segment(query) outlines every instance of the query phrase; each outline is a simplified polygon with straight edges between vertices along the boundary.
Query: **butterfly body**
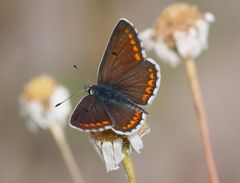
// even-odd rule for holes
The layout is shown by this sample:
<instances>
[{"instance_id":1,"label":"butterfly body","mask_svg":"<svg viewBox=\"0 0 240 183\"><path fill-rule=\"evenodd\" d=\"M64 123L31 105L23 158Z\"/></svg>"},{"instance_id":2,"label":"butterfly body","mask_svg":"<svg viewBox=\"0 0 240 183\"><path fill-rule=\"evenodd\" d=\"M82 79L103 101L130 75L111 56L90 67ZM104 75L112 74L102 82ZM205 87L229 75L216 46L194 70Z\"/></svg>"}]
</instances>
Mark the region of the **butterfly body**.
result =
<instances>
[{"instance_id":1,"label":"butterfly body","mask_svg":"<svg viewBox=\"0 0 240 183\"><path fill-rule=\"evenodd\" d=\"M104 103L106 104L110 103L124 106L132 110L143 112L147 114L148 114L145 110L132 101L131 100L127 95L125 95L119 91L113 86L109 86L98 84L100 85L96 85L86 86L85 89L89 94L90 95L91 95L98 98L99 99Z\"/></svg>"},{"instance_id":2,"label":"butterfly body","mask_svg":"<svg viewBox=\"0 0 240 183\"><path fill-rule=\"evenodd\" d=\"M135 27L127 19L120 19L120 20L114 29L104 54L98 70L97 81L97 85L86 86L85 89L88 94L81 100L72 113L70 120L70 125L78 130L95 132L110 129L117 133L117 134L128 135L135 133L144 123L147 113L143 108L143 106L150 104L157 93L160 85L160 67L151 59L146 57L141 40Z\"/></svg>"}]
</instances>

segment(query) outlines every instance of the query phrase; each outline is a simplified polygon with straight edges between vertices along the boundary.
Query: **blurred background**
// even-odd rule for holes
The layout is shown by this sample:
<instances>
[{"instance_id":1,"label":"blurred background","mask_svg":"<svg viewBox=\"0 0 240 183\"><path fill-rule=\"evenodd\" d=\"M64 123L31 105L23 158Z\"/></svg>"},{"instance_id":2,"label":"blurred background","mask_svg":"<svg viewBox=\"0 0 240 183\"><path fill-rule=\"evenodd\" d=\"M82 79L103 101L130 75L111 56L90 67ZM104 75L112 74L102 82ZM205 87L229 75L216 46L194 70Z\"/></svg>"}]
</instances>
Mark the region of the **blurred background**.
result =
<instances>
[{"instance_id":1,"label":"blurred background","mask_svg":"<svg viewBox=\"0 0 240 183\"><path fill-rule=\"evenodd\" d=\"M19 109L18 98L24 84L31 78L44 72L52 75L61 83L65 85L72 91L81 89L86 81L81 76L72 66L76 64L86 73L90 80L95 81L98 66L107 42L114 26L121 16L131 20L140 31L152 25L162 9L174 1L158 0L139 1L91 0L0 0L0 82L1 86L0 101L0 182L18 183L63 182L72 182L71 178L59 151L49 131L40 130L38 134L33 135L27 130L24 119L19 116ZM199 6L200 10L212 12L216 17L216 22L211 26L209 43L210 47L197 61L200 81L205 102L214 152L221 182L234 183L240 182L240 149L239 145L240 133L240 114L239 110L240 98L239 72L240 14L238 1L184 1ZM138 182L165 183L199 183L208 182L208 177L198 125L186 76L182 65L174 69L161 64L162 80L160 91L152 106L148 110L150 114L148 120L151 126L151 133L143 138L144 148L140 154L134 154L133 156ZM101 160L89 142L87 133L82 133L67 126L66 131L68 140L82 172L87 182L113 182L117 183L128 182L122 167L117 171L107 173ZM77 99L73 100L73 105L75 105L84 94ZM156 58L154 54L148 54L149 57Z\"/></svg>"}]
</instances>

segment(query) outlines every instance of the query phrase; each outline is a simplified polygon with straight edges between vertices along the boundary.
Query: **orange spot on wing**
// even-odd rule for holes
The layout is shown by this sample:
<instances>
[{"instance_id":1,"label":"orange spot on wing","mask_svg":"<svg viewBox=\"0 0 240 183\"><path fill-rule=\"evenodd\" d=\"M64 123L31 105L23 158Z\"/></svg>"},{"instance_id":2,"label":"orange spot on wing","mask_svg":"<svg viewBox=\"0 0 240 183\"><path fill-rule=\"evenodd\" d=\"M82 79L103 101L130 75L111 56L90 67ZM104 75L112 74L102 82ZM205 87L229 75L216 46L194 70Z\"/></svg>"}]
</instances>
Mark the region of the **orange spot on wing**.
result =
<instances>
[{"instance_id":1,"label":"orange spot on wing","mask_svg":"<svg viewBox=\"0 0 240 183\"><path fill-rule=\"evenodd\" d=\"M140 55L139 55L137 52L134 56L137 61L140 61L141 59Z\"/></svg>"},{"instance_id":2,"label":"orange spot on wing","mask_svg":"<svg viewBox=\"0 0 240 183\"><path fill-rule=\"evenodd\" d=\"M154 80L149 80L148 83L149 86L154 87Z\"/></svg>"},{"instance_id":3,"label":"orange spot on wing","mask_svg":"<svg viewBox=\"0 0 240 183\"><path fill-rule=\"evenodd\" d=\"M130 44L135 45L136 43L132 38L130 41Z\"/></svg>"},{"instance_id":4,"label":"orange spot on wing","mask_svg":"<svg viewBox=\"0 0 240 183\"><path fill-rule=\"evenodd\" d=\"M134 115L133 120L138 121L139 120L139 116L135 116Z\"/></svg>"},{"instance_id":5,"label":"orange spot on wing","mask_svg":"<svg viewBox=\"0 0 240 183\"><path fill-rule=\"evenodd\" d=\"M89 127L89 126L88 122L87 124L83 124L84 127Z\"/></svg>"},{"instance_id":6,"label":"orange spot on wing","mask_svg":"<svg viewBox=\"0 0 240 183\"><path fill-rule=\"evenodd\" d=\"M98 122L97 121L96 126L102 126L102 123Z\"/></svg>"},{"instance_id":7,"label":"orange spot on wing","mask_svg":"<svg viewBox=\"0 0 240 183\"><path fill-rule=\"evenodd\" d=\"M124 32L127 33L128 33L128 29L125 29Z\"/></svg>"},{"instance_id":8,"label":"orange spot on wing","mask_svg":"<svg viewBox=\"0 0 240 183\"><path fill-rule=\"evenodd\" d=\"M129 124L128 123L127 128L131 128L132 126L133 125Z\"/></svg>"},{"instance_id":9,"label":"orange spot on wing","mask_svg":"<svg viewBox=\"0 0 240 183\"><path fill-rule=\"evenodd\" d=\"M102 121L103 126L104 125L106 125L110 124L109 121Z\"/></svg>"},{"instance_id":10,"label":"orange spot on wing","mask_svg":"<svg viewBox=\"0 0 240 183\"><path fill-rule=\"evenodd\" d=\"M128 128L124 126L125 127L121 127L125 130Z\"/></svg>"},{"instance_id":11,"label":"orange spot on wing","mask_svg":"<svg viewBox=\"0 0 240 183\"><path fill-rule=\"evenodd\" d=\"M138 51L139 50L136 45L135 47L134 45L133 50L134 51Z\"/></svg>"},{"instance_id":12,"label":"orange spot on wing","mask_svg":"<svg viewBox=\"0 0 240 183\"><path fill-rule=\"evenodd\" d=\"M141 114L141 112L137 111L136 113L135 111L135 116L139 117Z\"/></svg>"},{"instance_id":13,"label":"orange spot on wing","mask_svg":"<svg viewBox=\"0 0 240 183\"><path fill-rule=\"evenodd\" d=\"M148 72L152 73L150 72L153 72L153 70L154 69L150 68L149 67Z\"/></svg>"},{"instance_id":14,"label":"orange spot on wing","mask_svg":"<svg viewBox=\"0 0 240 183\"><path fill-rule=\"evenodd\" d=\"M148 98L149 95L148 94L144 94L142 97L142 101L146 102Z\"/></svg>"},{"instance_id":15,"label":"orange spot on wing","mask_svg":"<svg viewBox=\"0 0 240 183\"><path fill-rule=\"evenodd\" d=\"M147 94L151 94L152 92L152 88L151 87L147 87L146 89L145 87L145 90Z\"/></svg>"},{"instance_id":16,"label":"orange spot on wing","mask_svg":"<svg viewBox=\"0 0 240 183\"><path fill-rule=\"evenodd\" d=\"M129 40L130 39L134 36L130 33L128 35Z\"/></svg>"},{"instance_id":17,"label":"orange spot on wing","mask_svg":"<svg viewBox=\"0 0 240 183\"><path fill-rule=\"evenodd\" d=\"M94 127L95 127L97 126L93 123L89 123L89 126Z\"/></svg>"},{"instance_id":18,"label":"orange spot on wing","mask_svg":"<svg viewBox=\"0 0 240 183\"><path fill-rule=\"evenodd\" d=\"M152 79L154 79L155 78L154 73L152 73L148 76Z\"/></svg>"},{"instance_id":19,"label":"orange spot on wing","mask_svg":"<svg viewBox=\"0 0 240 183\"><path fill-rule=\"evenodd\" d=\"M136 122L137 121L131 120L130 123L132 125L134 125Z\"/></svg>"}]
</instances>

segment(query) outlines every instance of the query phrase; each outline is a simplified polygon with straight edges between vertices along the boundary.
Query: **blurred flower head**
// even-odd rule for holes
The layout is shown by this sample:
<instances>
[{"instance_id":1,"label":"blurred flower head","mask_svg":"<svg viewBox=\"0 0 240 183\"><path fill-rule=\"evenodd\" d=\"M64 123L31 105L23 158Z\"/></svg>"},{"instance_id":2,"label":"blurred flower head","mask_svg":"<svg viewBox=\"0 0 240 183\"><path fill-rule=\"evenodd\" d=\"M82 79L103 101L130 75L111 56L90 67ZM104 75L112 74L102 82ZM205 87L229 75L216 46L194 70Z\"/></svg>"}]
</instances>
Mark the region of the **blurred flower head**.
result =
<instances>
[{"instance_id":1,"label":"blurred flower head","mask_svg":"<svg viewBox=\"0 0 240 183\"><path fill-rule=\"evenodd\" d=\"M199 56L202 52L208 48L208 37L209 29L210 25L215 19L214 15L208 12L206 13L199 11L197 7L184 3L174 3L163 10L161 14L154 24L153 28L149 28L145 30L141 33L144 44L147 50L154 50L159 58L164 62L174 67L178 65L182 59L189 58L195 58Z\"/></svg>"},{"instance_id":2,"label":"blurred flower head","mask_svg":"<svg viewBox=\"0 0 240 183\"><path fill-rule=\"evenodd\" d=\"M21 94L19 99L20 107L20 111L23 116L27 118L27 126L31 132L35 132L39 126L44 129L49 128L52 123L59 123L63 125L68 122L68 118L71 111L71 105L69 101L63 105L56 107L55 106L59 101L69 96L69 91L64 87L60 85L50 76L46 74L44 74L30 80L23 88L22 94Z\"/></svg>"},{"instance_id":3,"label":"blurred flower head","mask_svg":"<svg viewBox=\"0 0 240 183\"><path fill-rule=\"evenodd\" d=\"M127 136L123 135L119 135L112 131L113 130L108 130L101 132L92 132L91 135L90 141L101 158L105 164L107 172L118 169L121 162L124 158L125 156L123 152L123 149L125 145L128 149L128 150L129 155L132 151L132 149L139 153L140 153L140 151L143 147L143 143L141 137L150 132L150 129L146 121L141 128L135 133L131 135Z\"/></svg>"}]
</instances>

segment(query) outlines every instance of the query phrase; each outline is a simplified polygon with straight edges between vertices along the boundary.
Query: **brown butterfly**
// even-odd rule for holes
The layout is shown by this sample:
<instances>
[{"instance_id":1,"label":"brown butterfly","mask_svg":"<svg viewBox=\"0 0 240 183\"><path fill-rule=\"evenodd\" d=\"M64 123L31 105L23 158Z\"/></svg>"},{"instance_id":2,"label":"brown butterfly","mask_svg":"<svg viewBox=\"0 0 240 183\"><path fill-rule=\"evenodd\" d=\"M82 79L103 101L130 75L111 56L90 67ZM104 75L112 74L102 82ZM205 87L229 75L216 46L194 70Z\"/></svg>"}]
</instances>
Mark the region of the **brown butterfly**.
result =
<instances>
[{"instance_id":1,"label":"brown butterfly","mask_svg":"<svg viewBox=\"0 0 240 183\"><path fill-rule=\"evenodd\" d=\"M146 58L145 52L143 49L142 42L135 27L127 19L120 19L115 28L112 34L99 67L97 81L96 85L85 86L85 89L88 94L81 100L74 110L70 119L70 125L75 128L85 131L93 131L93 132L111 129L118 134L129 135L135 132L140 128L144 121L147 113L141 106L149 104L157 93L160 83L160 68L152 59Z\"/></svg>"}]
</instances>

